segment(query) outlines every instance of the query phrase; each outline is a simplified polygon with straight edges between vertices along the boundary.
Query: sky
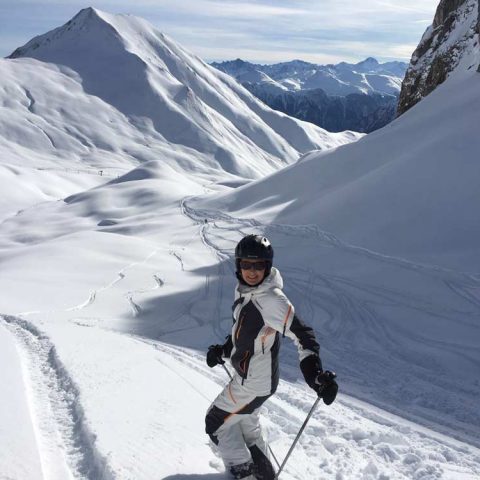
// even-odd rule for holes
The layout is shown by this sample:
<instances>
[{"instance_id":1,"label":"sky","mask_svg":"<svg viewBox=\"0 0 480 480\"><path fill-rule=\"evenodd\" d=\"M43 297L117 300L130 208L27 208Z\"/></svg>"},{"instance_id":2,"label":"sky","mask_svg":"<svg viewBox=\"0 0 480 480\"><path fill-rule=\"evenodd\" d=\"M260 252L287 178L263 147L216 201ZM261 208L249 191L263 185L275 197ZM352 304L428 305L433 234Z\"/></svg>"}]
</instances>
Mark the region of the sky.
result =
<instances>
[{"instance_id":1,"label":"sky","mask_svg":"<svg viewBox=\"0 0 480 480\"><path fill-rule=\"evenodd\" d=\"M48 0L0 0L0 56L6 56L35 36L46 32L65 23L81 9L90 6L113 13L126 13L142 17L208 62L240 58L257 63L273 63L298 59L320 64L359 61L371 55L381 61L400 60L408 62L424 31L432 22L438 0L223 0L138 0L134 1L116 0L105 0L90 4L75 0L68 1Z\"/></svg>"}]
</instances>

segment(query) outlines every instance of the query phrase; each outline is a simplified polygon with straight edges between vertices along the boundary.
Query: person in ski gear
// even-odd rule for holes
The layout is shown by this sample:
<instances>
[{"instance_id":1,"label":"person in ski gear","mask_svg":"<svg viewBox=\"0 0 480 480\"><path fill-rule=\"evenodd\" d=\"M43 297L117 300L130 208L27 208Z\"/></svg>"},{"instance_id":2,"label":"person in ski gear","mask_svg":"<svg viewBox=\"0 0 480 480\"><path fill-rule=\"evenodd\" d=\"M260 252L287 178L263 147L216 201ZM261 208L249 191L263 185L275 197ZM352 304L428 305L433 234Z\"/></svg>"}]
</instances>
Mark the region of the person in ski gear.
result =
<instances>
[{"instance_id":1,"label":"person in ski gear","mask_svg":"<svg viewBox=\"0 0 480 480\"><path fill-rule=\"evenodd\" d=\"M248 235L239 242L235 250L236 276L238 280L233 307L233 328L224 345L211 345L208 349L206 360L209 367L225 363L225 359L229 358L234 370L233 377L209 408L206 417L206 432L217 447L226 467L235 479L275 480L275 471L270 460L268 445L263 437L259 421L259 408L276 391L279 381L279 360L280 338L287 336L294 341L298 349L301 370L308 385L329 405L335 400L338 389L334 373L323 370L319 354L319 347L312 329L303 323L296 314L294 307L283 292L283 281L279 271L273 265L273 249L268 239L258 235Z\"/></svg>"}]
</instances>

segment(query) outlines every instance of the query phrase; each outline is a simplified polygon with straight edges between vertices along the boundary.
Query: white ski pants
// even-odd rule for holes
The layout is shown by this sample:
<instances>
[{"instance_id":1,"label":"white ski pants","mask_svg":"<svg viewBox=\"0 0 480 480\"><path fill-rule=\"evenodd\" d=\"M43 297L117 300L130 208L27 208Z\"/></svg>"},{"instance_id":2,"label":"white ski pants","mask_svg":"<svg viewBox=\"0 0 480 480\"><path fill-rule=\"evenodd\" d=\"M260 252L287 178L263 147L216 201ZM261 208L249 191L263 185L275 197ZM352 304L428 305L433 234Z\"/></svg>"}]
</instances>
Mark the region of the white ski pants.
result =
<instances>
[{"instance_id":1,"label":"white ski pants","mask_svg":"<svg viewBox=\"0 0 480 480\"><path fill-rule=\"evenodd\" d=\"M259 397L250 392L241 385L241 379L235 376L231 383L227 384L212 404L207 412L206 419L206 431L217 447L227 469L232 466L241 464L251 461L251 454L249 448L256 446L269 458L268 446L262 434L259 418L259 408L270 396Z\"/></svg>"}]
</instances>

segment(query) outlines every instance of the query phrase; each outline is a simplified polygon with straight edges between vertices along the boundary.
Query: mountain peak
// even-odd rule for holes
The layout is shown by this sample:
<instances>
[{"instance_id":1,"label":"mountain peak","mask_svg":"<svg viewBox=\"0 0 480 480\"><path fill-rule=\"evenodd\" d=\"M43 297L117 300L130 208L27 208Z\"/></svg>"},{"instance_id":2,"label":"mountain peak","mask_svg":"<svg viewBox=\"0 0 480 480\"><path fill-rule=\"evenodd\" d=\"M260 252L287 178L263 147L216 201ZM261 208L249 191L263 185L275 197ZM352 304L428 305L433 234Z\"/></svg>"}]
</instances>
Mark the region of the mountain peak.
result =
<instances>
[{"instance_id":1,"label":"mountain peak","mask_svg":"<svg viewBox=\"0 0 480 480\"><path fill-rule=\"evenodd\" d=\"M65 44L65 41L72 40L75 42L78 37L79 33L87 32L89 30L106 28L110 31L115 30L108 18L110 15L90 6L81 10L70 20L63 25L44 34L35 37L24 45L16 49L8 58L15 58L29 56L33 56L38 57L32 53L46 47L49 49L55 48L55 44Z\"/></svg>"},{"instance_id":2,"label":"mountain peak","mask_svg":"<svg viewBox=\"0 0 480 480\"><path fill-rule=\"evenodd\" d=\"M105 16L109 14L93 7L87 7L82 9L70 20L63 26L75 25L80 26L93 20L100 20L105 21Z\"/></svg>"},{"instance_id":3,"label":"mountain peak","mask_svg":"<svg viewBox=\"0 0 480 480\"><path fill-rule=\"evenodd\" d=\"M357 65L379 65L378 60L373 57L367 57L366 59L362 61L357 63Z\"/></svg>"},{"instance_id":4,"label":"mountain peak","mask_svg":"<svg viewBox=\"0 0 480 480\"><path fill-rule=\"evenodd\" d=\"M92 15L97 15L98 10L93 7L88 7L81 9L68 23L69 23L77 19L84 18L88 17Z\"/></svg>"}]
</instances>

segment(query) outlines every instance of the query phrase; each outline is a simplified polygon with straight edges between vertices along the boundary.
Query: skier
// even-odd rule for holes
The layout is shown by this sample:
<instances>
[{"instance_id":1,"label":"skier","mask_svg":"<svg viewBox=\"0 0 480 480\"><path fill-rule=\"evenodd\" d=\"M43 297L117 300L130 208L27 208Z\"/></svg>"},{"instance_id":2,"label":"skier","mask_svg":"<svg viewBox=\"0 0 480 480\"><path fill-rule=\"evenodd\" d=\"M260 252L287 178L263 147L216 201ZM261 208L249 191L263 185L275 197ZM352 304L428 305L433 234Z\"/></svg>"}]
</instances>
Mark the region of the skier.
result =
<instances>
[{"instance_id":1,"label":"skier","mask_svg":"<svg viewBox=\"0 0 480 480\"><path fill-rule=\"evenodd\" d=\"M323 371L319 353L319 347L312 329L303 323L295 313L295 309L283 292L283 281L279 271L272 266L273 249L268 239L258 235L248 235L239 242L235 249L236 275L238 280L233 307L233 329L223 345L210 345L207 354L207 363L210 368L225 363L224 359L229 358L234 370L233 378L211 405L206 416L206 432L216 445L225 465L235 479L248 479L271 480L275 479L275 471L270 460L268 445L263 437L259 421L259 408L276 391L279 380L279 360L280 336L287 336L294 340L299 352L301 370L308 385L321 396L325 404L330 405L335 399L338 387L331 372Z\"/></svg>"}]
</instances>

